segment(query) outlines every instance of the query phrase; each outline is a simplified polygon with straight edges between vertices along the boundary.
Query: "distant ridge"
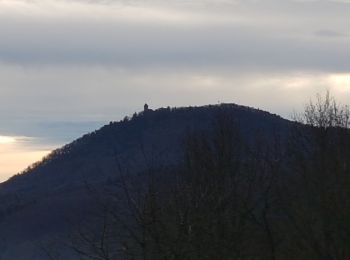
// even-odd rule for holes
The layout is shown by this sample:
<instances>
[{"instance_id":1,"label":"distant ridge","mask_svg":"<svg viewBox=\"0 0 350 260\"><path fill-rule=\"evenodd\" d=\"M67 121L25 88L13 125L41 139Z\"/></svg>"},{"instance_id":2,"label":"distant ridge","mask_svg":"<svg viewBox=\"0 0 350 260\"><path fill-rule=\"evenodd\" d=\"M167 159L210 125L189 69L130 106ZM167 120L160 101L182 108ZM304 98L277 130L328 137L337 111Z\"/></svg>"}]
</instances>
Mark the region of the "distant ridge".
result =
<instances>
[{"instance_id":1,"label":"distant ridge","mask_svg":"<svg viewBox=\"0 0 350 260\"><path fill-rule=\"evenodd\" d=\"M34 164L23 172L0 184L0 198L3 202L0 206L0 242L2 237L6 238L7 244L3 252L4 259L23 259L27 252L32 252L36 244L40 241L60 234L67 235L72 228L83 220L94 205L86 189L87 184L99 189L107 186L116 176L116 155L130 173L142 173L150 162L154 165L171 166L177 165L183 159L183 139L187 132L194 131L210 131L213 125L213 120L221 113L229 114L238 123L242 136L248 140L253 138L257 132L263 133L268 137L273 136L275 132L282 134L287 134L292 122L281 117L258 109L234 104L221 104L195 107L191 107L148 109L125 118L118 122L111 122L98 130L87 134L67 145L54 151L40 162ZM33 257L28 259L42 259Z\"/></svg>"},{"instance_id":2,"label":"distant ridge","mask_svg":"<svg viewBox=\"0 0 350 260\"><path fill-rule=\"evenodd\" d=\"M224 111L231 114L241 124L243 129L247 126L254 129L260 129L261 124L267 127L271 124L274 126L282 126L287 125L291 122L278 115L267 112L259 109L255 109L251 107L227 103L217 105L195 106L170 108L170 107L153 110L147 107L147 110L142 111L126 117L118 122L112 121L98 130L89 133L66 145L61 148L55 150L47 156L41 161L35 163L22 172L9 179L4 186L14 182L28 175L49 170L52 165L57 163L66 159L72 159L71 156L76 156L80 153L84 154L95 151L102 151L105 156L115 144L118 151L118 139L123 140L129 140L131 136L142 138L142 134L147 133L153 129L165 127L167 122L173 124L178 120L178 131L175 129L174 133L178 139L182 132L186 127L193 128L204 129L208 127L216 114ZM131 148L127 146L125 149Z\"/></svg>"}]
</instances>

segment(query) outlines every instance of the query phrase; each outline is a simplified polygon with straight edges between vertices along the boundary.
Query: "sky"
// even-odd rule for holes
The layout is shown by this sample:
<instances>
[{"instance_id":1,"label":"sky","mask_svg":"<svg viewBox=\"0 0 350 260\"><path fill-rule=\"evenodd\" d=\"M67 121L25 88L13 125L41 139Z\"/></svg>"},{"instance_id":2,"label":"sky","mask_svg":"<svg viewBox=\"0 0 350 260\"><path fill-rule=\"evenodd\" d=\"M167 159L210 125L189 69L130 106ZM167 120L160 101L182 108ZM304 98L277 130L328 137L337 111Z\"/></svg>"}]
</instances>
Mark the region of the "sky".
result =
<instances>
[{"instance_id":1,"label":"sky","mask_svg":"<svg viewBox=\"0 0 350 260\"><path fill-rule=\"evenodd\" d=\"M46 155L49 151L105 124L141 110L146 101L152 108L167 106L179 106L213 104L224 102L246 105L266 110L289 118L293 111L299 111L311 96L329 90L343 105L350 102L350 15L350 1L345 0L86 0L0 0L0 182Z\"/></svg>"}]
</instances>

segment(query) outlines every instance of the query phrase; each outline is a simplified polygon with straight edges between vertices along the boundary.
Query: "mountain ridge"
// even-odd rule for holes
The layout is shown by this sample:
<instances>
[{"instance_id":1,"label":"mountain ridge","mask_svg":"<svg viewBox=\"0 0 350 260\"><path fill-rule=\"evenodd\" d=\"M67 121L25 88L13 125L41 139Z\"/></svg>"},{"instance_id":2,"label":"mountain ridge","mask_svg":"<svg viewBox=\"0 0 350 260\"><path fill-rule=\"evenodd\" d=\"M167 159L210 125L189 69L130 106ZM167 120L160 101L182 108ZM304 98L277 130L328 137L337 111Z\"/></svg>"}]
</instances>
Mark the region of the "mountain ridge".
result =
<instances>
[{"instance_id":1,"label":"mountain ridge","mask_svg":"<svg viewBox=\"0 0 350 260\"><path fill-rule=\"evenodd\" d=\"M148 110L137 113L118 122L112 122L54 151L42 161L35 164L22 173L11 178L0 185L0 198L3 202L0 206L0 226L2 233L0 238L6 239L9 243L3 254L5 259L18 259L18 249L23 244L23 255L33 249L34 244L61 233L66 235L84 220L96 206L87 189L87 185L99 190L109 187L117 175L116 155L126 171L130 173L142 174L150 164L154 166L176 166L183 158L183 141L186 134L194 131L209 132L213 126L213 121L218 115L225 113L233 117L242 132L242 136L248 140L253 138L257 132L266 134L272 138L275 132L286 134L293 122L268 112L234 104L222 104L196 107L172 108L160 108L156 110ZM47 259L38 257L28 259Z\"/></svg>"},{"instance_id":2,"label":"mountain ridge","mask_svg":"<svg viewBox=\"0 0 350 260\"><path fill-rule=\"evenodd\" d=\"M127 127L128 125L137 126L144 118L146 124L151 120L164 120L167 116L172 117L183 116L188 113L202 114L213 109L214 113L210 113L209 117L212 117L224 110L229 110L225 112L230 112L238 114L242 113L244 114L238 115L238 120L240 123L246 119L242 118L247 114L251 113L266 117L273 118L277 120L282 120L289 123L292 122L276 114L246 106L239 105L231 103L222 103L224 104L216 105L194 106L174 108L159 108L155 110L149 109L148 111L144 111L137 113L130 117L126 116L123 120L117 121L112 121L108 124L101 127L101 128L86 134L70 143L67 144L53 151L42 160L33 164L23 171L15 175L0 185L0 189L8 183L36 171L40 168L57 160L61 160L61 157L65 157L70 154L75 152L77 147L81 147L97 139L102 135L110 135L112 131L120 132L122 127ZM194 127L190 122L187 126ZM204 127L208 126L211 122L207 123ZM150 127L146 125L145 127ZM206 120L208 120L207 116Z\"/></svg>"}]
</instances>

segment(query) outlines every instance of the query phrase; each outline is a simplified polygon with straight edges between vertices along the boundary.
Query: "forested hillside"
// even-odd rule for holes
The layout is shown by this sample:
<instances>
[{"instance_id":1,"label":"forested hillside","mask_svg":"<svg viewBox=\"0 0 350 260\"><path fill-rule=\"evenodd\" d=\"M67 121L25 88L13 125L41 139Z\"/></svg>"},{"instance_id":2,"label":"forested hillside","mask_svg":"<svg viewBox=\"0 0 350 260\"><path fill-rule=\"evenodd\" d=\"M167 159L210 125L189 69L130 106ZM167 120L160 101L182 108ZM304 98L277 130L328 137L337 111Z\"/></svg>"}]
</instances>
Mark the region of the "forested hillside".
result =
<instances>
[{"instance_id":1,"label":"forested hillside","mask_svg":"<svg viewBox=\"0 0 350 260\"><path fill-rule=\"evenodd\" d=\"M296 122L289 121L263 111L231 104L199 107L148 109L118 122L113 122L55 151L42 161L0 185L1 213L0 217L2 259L74 259L224 259L348 259L350 255L347 243L349 239L349 179L350 134L348 129L349 109L336 104L332 98L326 97L308 105Z\"/></svg>"}]
</instances>

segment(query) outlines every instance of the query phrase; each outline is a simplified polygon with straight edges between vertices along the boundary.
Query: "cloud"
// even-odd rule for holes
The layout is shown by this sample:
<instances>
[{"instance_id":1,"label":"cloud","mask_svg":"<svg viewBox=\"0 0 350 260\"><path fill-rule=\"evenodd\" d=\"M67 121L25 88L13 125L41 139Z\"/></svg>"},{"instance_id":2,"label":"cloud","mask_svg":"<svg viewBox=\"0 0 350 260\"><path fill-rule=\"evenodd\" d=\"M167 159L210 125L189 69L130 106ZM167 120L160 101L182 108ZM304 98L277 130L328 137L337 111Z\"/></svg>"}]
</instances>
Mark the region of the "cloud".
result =
<instances>
[{"instance_id":1,"label":"cloud","mask_svg":"<svg viewBox=\"0 0 350 260\"><path fill-rule=\"evenodd\" d=\"M104 22L133 23L137 24L146 22L150 23L161 22L171 25L191 25L213 23L234 22L240 20L237 18L243 19L243 16L231 17L227 15L221 17L210 12L205 12L206 8L195 11L193 8L187 9L189 7L195 7L194 2L190 1L185 5L174 5L176 2L167 2L166 5L158 3L154 1L132 1L128 2L124 1L82 1L50 0L31 1L15 0L4 0L0 2L1 7L0 12L4 18L29 19L36 21L43 19L53 22L60 20L63 22L77 22L81 21Z\"/></svg>"},{"instance_id":2,"label":"cloud","mask_svg":"<svg viewBox=\"0 0 350 260\"><path fill-rule=\"evenodd\" d=\"M346 35L333 30L329 30L323 29L325 30L320 30L315 32L316 35L322 37L328 37L333 38L342 37L346 37Z\"/></svg>"},{"instance_id":3,"label":"cloud","mask_svg":"<svg viewBox=\"0 0 350 260\"><path fill-rule=\"evenodd\" d=\"M135 70L87 66L69 67L24 68L16 66L2 66L0 68L0 76L2 83L2 94L0 98L0 117L7 121L21 120L27 123L36 124L35 131L41 133L50 130L47 134L56 135L63 132L68 133L64 129L58 130L59 124L44 124L40 122L91 122L86 125L81 125L73 132L77 137L85 131L91 130L111 120L118 120L125 116L141 110L144 103L149 103L152 107L198 105L221 102L234 102L262 108L288 117L293 108L300 108L303 102L318 92L322 92L329 88L344 101L350 98L350 93L345 83L348 78L346 73L304 72L258 72L233 70L219 67L176 70L165 68L146 68ZM271 92L280 97L276 100L271 98ZM343 92L339 92L343 85Z\"/></svg>"},{"instance_id":4,"label":"cloud","mask_svg":"<svg viewBox=\"0 0 350 260\"><path fill-rule=\"evenodd\" d=\"M156 105L182 105L194 103L215 102L220 99L222 85L233 85L223 96L243 96L256 91L250 87L260 82L275 82L273 87L278 88L275 75L288 77L301 72L305 75L330 75L349 72L349 37L341 37L347 35L348 7L333 1L279 1L275 0L219 1L164 1L152 0L144 1L30 0L1 0L0 5L0 58L1 110L0 117L6 118L8 114L18 118L24 112L32 121L36 118L43 119L50 117L63 122L65 117L75 118L83 117L88 121L104 120L118 110L120 115L131 112L147 100L153 100ZM275 102L275 112L286 111L284 103ZM180 93L176 99L172 98L176 93ZM247 83L245 75L251 80ZM175 94L167 98L168 93ZM288 85L284 80L281 85Z\"/></svg>"},{"instance_id":5,"label":"cloud","mask_svg":"<svg viewBox=\"0 0 350 260\"><path fill-rule=\"evenodd\" d=\"M350 55L347 50L350 39L346 37L333 37L343 35L347 30L348 15L344 13L348 8L339 8L337 3L282 1L252 1L227 3L231 1L208 1L199 5L199 1L191 1L187 5L180 1L160 3L160 1L66 1L53 0L38 1L5 0L0 3L2 12L0 18L0 62L26 66L45 66L49 65L66 66L105 66L135 69L147 67L169 67L175 70L182 67L192 68L201 67L230 67L234 69L255 70L300 70L345 72L349 70L348 60Z\"/></svg>"}]
</instances>

